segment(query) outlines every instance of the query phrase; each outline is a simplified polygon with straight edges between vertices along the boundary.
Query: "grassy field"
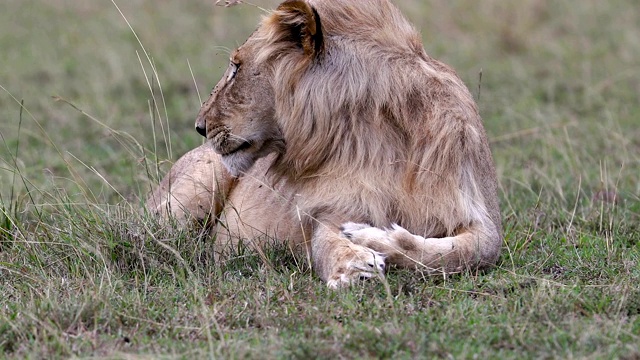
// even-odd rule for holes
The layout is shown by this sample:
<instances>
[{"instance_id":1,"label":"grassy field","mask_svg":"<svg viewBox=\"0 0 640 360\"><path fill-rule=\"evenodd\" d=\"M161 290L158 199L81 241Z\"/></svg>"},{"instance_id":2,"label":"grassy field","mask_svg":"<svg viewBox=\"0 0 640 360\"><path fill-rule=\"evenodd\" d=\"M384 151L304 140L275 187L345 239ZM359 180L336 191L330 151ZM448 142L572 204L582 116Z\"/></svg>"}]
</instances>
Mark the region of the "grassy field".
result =
<instances>
[{"instance_id":1,"label":"grassy field","mask_svg":"<svg viewBox=\"0 0 640 360\"><path fill-rule=\"evenodd\" d=\"M343 291L330 291L312 274L305 260L275 245L266 250L266 260L247 250L224 264L213 264L211 241L196 231L164 229L138 213L141 201L174 159L203 141L192 128L199 105L226 67L229 50L242 43L255 27L261 11L253 6L213 7L213 0L171 1L111 1L38 0L4 0L0 6L0 358L376 358L640 358L640 11L635 0L598 1L404 0L397 3L422 32L428 53L454 66L476 96L491 140L499 176L505 240L499 264L489 271L442 277L396 270L388 274L387 284L373 280Z\"/></svg>"}]
</instances>

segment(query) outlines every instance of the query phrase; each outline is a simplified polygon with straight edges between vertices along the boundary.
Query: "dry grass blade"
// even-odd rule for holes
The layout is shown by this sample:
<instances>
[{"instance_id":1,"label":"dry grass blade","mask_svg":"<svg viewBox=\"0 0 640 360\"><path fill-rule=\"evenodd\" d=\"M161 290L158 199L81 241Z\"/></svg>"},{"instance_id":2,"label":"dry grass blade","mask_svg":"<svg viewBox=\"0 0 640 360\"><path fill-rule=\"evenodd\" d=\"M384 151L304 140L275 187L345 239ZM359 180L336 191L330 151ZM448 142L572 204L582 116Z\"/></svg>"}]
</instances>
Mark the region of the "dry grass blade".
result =
<instances>
[{"instance_id":1,"label":"dry grass blade","mask_svg":"<svg viewBox=\"0 0 640 360\"><path fill-rule=\"evenodd\" d=\"M223 6L228 7L237 5L243 3L241 0L225 0L224 2L221 0L217 0L215 4L218 6Z\"/></svg>"},{"instance_id":2,"label":"dry grass blade","mask_svg":"<svg viewBox=\"0 0 640 360\"><path fill-rule=\"evenodd\" d=\"M224 2L221 0L217 0L215 3L216 6L222 6L229 7L241 4L244 4L252 6L257 8L266 13L268 10L253 3L247 2L240 0L225 0Z\"/></svg>"}]
</instances>

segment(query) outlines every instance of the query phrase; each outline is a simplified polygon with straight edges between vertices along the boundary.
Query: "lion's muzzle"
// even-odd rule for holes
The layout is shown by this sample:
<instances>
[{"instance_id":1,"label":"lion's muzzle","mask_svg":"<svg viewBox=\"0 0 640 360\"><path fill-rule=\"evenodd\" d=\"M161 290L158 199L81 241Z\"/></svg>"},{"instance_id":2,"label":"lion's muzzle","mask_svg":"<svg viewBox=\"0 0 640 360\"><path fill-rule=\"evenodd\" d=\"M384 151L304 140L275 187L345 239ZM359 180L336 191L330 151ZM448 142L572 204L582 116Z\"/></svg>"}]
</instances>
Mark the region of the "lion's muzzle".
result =
<instances>
[{"instance_id":1,"label":"lion's muzzle","mask_svg":"<svg viewBox=\"0 0 640 360\"><path fill-rule=\"evenodd\" d=\"M220 126L209 133L207 136L213 147L214 151L223 156L225 156L251 148L253 144L251 141L245 139L232 134L226 126Z\"/></svg>"}]
</instances>

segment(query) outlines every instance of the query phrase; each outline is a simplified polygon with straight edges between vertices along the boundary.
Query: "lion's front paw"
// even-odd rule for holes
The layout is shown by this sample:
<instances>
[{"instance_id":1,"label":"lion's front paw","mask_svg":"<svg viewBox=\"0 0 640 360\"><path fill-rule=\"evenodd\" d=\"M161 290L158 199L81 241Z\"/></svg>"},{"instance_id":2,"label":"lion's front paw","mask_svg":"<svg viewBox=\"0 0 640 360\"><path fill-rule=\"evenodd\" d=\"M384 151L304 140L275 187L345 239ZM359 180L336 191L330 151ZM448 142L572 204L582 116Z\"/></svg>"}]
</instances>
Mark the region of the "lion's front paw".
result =
<instances>
[{"instance_id":1,"label":"lion's front paw","mask_svg":"<svg viewBox=\"0 0 640 360\"><path fill-rule=\"evenodd\" d=\"M362 280L377 276L383 277L385 268L385 258L382 254L362 246L352 244L344 248L344 252L338 255L338 261L334 267L335 271L328 277L327 284L328 288L336 289L340 287L347 286L358 280Z\"/></svg>"}]
</instances>

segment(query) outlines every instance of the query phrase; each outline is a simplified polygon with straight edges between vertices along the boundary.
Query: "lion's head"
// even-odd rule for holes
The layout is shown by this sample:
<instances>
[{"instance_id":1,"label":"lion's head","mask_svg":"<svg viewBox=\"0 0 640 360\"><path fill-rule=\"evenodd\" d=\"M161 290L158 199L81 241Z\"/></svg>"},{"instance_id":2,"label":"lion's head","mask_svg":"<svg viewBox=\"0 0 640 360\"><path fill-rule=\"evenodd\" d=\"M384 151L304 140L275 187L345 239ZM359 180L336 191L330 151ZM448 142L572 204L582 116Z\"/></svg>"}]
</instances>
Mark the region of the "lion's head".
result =
<instances>
[{"instance_id":1,"label":"lion's head","mask_svg":"<svg viewBox=\"0 0 640 360\"><path fill-rule=\"evenodd\" d=\"M273 152L283 153L285 149L285 141L277 119L275 86L276 64L285 60L283 56L287 52L286 61L296 61L292 69L299 69L309 63L322 49L322 39L321 26L316 12L305 1L285 1L274 13L265 19L261 27L241 46L231 53L229 66L222 78L214 88L209 98L201 108L196 121L196 130L208 139L216 152L222 155L223 162L230 172L236 176L247 170L259 158Z\"/></svg>"}]
</instances>

